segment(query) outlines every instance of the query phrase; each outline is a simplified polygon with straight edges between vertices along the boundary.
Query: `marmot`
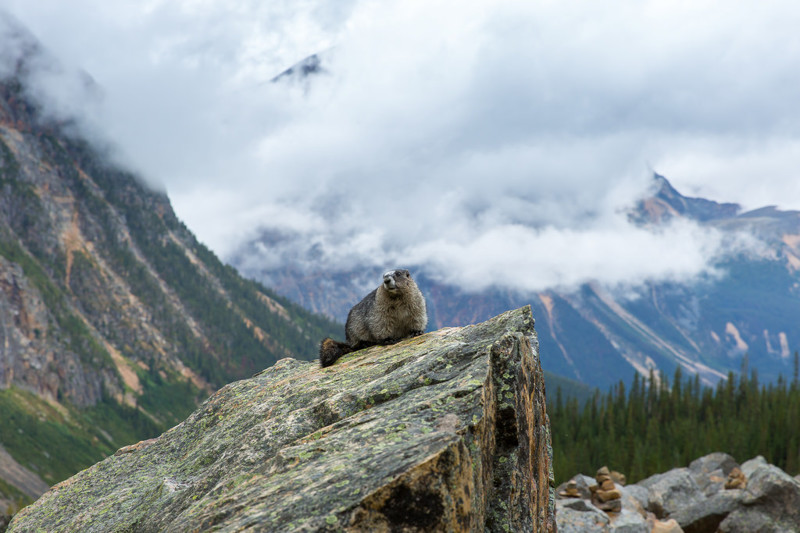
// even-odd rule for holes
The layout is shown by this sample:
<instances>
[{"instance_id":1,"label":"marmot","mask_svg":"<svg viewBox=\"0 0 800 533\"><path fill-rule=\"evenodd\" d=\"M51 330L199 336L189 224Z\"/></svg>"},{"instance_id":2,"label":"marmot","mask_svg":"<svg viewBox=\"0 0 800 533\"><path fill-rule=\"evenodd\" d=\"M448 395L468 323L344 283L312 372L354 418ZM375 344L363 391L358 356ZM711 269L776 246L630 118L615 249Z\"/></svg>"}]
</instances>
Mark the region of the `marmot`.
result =
<instances>
[{"instance_id":1,"label":"marmot","mask_svg":"<svg viewBox=\"0 0 800 533\"><path fill-rule=\"evenodd\" d=\"M346 333L346 343L338 342L330 338L322 339L320 346L320 362L322 367L330 366L342 356L353 351L379 344L392 344L402 339L424 333L427 323L427 311L424 297L408 271L404 269L390 270L383 274L383 283L365 297L349 311L345 327Z\"/></svg>"}]
</instances>

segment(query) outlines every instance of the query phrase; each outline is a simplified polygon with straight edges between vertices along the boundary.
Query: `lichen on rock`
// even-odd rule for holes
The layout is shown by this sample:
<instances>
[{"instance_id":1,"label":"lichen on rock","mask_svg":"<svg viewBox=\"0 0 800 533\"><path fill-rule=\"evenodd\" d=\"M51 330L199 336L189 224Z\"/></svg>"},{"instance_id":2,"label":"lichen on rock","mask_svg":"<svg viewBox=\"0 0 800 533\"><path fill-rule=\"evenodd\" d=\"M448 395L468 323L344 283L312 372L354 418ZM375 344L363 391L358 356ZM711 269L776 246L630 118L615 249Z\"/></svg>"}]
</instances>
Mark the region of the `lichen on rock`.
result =
<instances>
[{"instance_id":1,"label":"lichen on rock","mask_svg":"<svg viewBox=\"0 0 800 533\"><path fill-rule=\"evenodd\" d=\"M9 531L235 531L245 529L272 531L555 531L555 518L549 423L545 410L544 384L530 307L524 307L475 326L448 328L385 347L375 347L350 354L329 368L286 358L250 379L229 384L211 397L188 419L156 439L127 448L58 485L16 516Z\"/></svg>"}]
</instances>

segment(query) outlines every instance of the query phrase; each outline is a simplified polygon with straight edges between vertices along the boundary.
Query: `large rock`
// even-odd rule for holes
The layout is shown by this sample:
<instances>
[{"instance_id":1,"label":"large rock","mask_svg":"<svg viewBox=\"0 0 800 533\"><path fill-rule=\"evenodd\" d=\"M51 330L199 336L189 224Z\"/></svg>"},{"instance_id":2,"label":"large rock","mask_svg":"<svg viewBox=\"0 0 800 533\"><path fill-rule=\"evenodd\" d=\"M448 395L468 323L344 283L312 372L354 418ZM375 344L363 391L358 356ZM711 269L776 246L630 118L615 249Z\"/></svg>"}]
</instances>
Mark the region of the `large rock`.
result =
<instances>
[{"instance_id":1,"label":"large rock","mask_svg":"<svg viewBox=\"0 0 800 533\"><path fill-rule=\"evenodd\" d=\"M661 474L657 474L637 483L649 490L649 498L647 508L660 518L668 517L681 508L703 501L705 496L688 468L677 468Z\"/></svg>"},{"instance_id":2,"label":"large rock","mask_svg":"<svg viewBox=\"0 0 800 533\"><path fill-rule=\"evenodd\" d=\"M610 519L608 514L597 508L588 500L577 498L572 499L561 499L557 500L557 505L558 533L607 533L609 530Z\"/></svg>"},{"instance_id":3,"label":"large rock","mask_svg":"<svg viewBox=\"0 0 800 533\"><path fill-rule=\"evenodd\" d=\"M744 476L745 488L725 489L724 484L726 477L739 467L731 456L721 453L713 453L692 462L688 468L675 469L643 480L637 486L648 489L647 502L650 509L660 515L676 520L685 533L716 533L783 532L800 531L800 482L759 456L742 464L740 470ZM641 489L634 485L625 488L629 492L642 499Z\"/></svg>"},{"instance_id":4,"label":"large rock","mask_svg":"<svg viewBox=\"0 0 800 533\"><path fill-rule=\"evenodd\" d=\"M733 470L739 466L733 457L728 454L720 452L715 452L692 461L688 467L698 485L707 497L708 496L717 492L724 486L727 477Z\"/></svg>"},{"instance_id":5,"label":"large rock","mask_svg":"<svg viewBox=\"0 0 800 533\"><path fill-rule=\"evenodd\" d=\"M330 368L285 358L255 377L224 386L185 421L157 438L131 446L56 486L13 519L9 531L169 531L253 529L275 531L553 531L555 516L549 425L545 409L544 386L530 307L525 307L472 327L445 329L387 347L376 347L349 355Z\"/></svg>"},{"instance_id":6,"label":"large rock","mask_svg":"<svg viewBox=\"0 0 800 533\"><path fill-rule=\"evenodd\" d=\"M628 486L615 485L615 489L621 493L619 512L605 512L590 500L590 496L579 498L571 498L557 497L556 504L558 533L583 533L587 532L610 533L650 533L652 528L647 519L647 514L639 501L631 493L628 489L640 490L647 494L646 489L632 485ZM572 478L580 485L596 480L587 476L579 475Z\"/></svg>"},{"instance_id":7,"label":"large rock","mask_svg":"<svg viewBox=\"0 0 800 533\"><path fill-rule=\"evenodd\" d=\"M681 508L672 513L669 517L676 520L686 533L697 533L716 532L722 522L731 512L740 507L743 496L741 490L722 490L708 498Z\"/></svg>"},{"instance_id":8,"label":"large rock","mask_svg":"<svg viewBox=\"0 0 800 533\"><path fill-rule=\"evenodd\" d=\"M774 465L767 464L763 457L759 457L744 463L741 468L747 478L747 487L742 492L741 506L731 512L720 524L719 531L723 533L743 533L755 531L766 533L774 533L800 530L800 483L795 479Z\"/></svg>"}]
</instances>

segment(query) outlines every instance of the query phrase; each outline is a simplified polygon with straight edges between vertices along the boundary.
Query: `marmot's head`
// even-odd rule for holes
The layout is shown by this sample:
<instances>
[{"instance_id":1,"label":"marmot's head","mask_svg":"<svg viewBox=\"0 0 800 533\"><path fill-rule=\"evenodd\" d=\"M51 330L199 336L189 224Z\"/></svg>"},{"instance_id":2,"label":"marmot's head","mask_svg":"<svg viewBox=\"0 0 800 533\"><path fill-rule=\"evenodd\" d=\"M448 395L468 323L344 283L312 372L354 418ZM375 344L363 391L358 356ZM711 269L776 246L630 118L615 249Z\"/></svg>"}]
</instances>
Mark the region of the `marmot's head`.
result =
<instances>
[{"instance_id":1,"label":"marmot's head","mask_svg":"<svg viewBox=\"0 0 800 533\"><path fill-rule=\"evenodd\" d=\"M391 295L399 294L406 286L414 284L414 282L410 275L410 271L403 269L399 269L395 270L390 270L383 274L383 283L382 287L388 291Z\"/></svg>"}]
</instances>

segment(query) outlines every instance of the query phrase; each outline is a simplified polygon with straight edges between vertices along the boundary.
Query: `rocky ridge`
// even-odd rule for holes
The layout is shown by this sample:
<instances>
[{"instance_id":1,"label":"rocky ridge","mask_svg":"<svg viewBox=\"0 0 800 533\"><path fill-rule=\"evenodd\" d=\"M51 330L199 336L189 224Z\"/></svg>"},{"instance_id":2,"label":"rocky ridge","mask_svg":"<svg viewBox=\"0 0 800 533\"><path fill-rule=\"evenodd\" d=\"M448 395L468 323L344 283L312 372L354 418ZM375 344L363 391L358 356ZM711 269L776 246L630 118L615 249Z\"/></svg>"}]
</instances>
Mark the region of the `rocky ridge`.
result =
<instances>
[{"instance_id":1,"label":"rocky ridge","mask_svg":"<svg viewBox=\"0 0 800 533\"><path fill-rule=\"evenodd\" d=\"M556 505L558 529L562 533L654 533L751 533L757 531L763 533L784 533L800 531L800 479L791 477L759 456L740 465L730 455L717 452L697 459L688 466L652 476L632 485L616 483L614 488L620 495L621 507L613 512L604 512L596 505L592 495L597 489L594 479L583 475L576 476L558 488Z\"/></svg>"},{"instance_id":2,"label":"rocky ridge","mask_svg":"<svg viewBox=\"0 0 800 533\"><path fill-rule=\"evenodd\" d=\"M230 381L246 377L284 357L313 358L318 339L336 330L334 323L314 315L256 283L244 279L201 244L176 217L165 193L154 190L137 176L110 162L108 154L81 138L74 126L47 117L27 83L33 70L52 63L41 59L44 52L22 28L10 27L0 11L0 41L7 45L0 67L0 428L0 514L31 501L49 486L98 461L122 445L157 434L184 419L209 394ZM9 59L20 42L21 56Z\"/></svg>"},{"instance_id":3,"label":"rocky ridge","mask_svg":"<svg viewBox=\"0 0 800 533\"><path fill-rule=\"evenodd\" d=\"M213 395L187 420L158 437L127 448L58 485L14 518L9 531L184 531L197 530L236 531L249 528L270 531L554 531L554 504L549 425L545 409L545 391L530 307L505 313L487 322L463 328L447 328L386 347L375 347L349 354L329 368L286 358L250 379L234 382Z\"/></svg>"}]
</instances>

